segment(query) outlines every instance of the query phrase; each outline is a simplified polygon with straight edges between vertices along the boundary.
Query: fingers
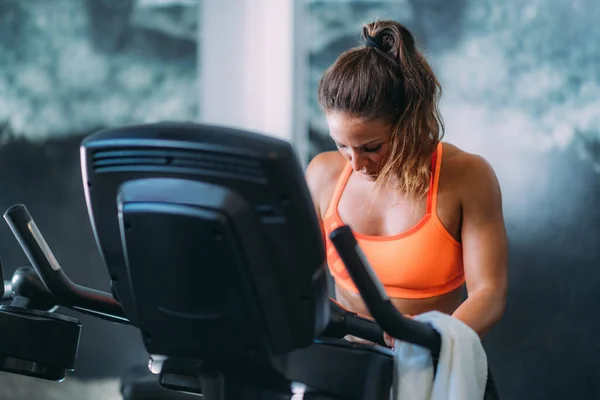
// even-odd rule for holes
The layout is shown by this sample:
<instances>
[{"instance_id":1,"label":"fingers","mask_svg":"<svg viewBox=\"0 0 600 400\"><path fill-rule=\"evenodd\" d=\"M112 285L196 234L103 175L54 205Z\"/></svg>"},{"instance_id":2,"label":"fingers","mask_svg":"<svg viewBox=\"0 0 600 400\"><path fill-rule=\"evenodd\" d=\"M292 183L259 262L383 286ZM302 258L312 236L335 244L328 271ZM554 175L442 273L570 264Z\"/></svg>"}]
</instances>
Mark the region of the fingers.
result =
<instances>
[{"instance_id":1,"label":"fingers","mask_svg":"<svg viewBox=\"0 0 600 400\"><path fill-rule=\"evenodd\" d=\"M384 341L389 348L394 349L394 346L395 340L392 336L385 332L384 333ZM403 314L404 317L412 319L413 317L413 315L407 314Z\"/></svg>"},{"instance_id":2,"label":"fingers","mask_svg":"<svg viewBox=\"0 0 600 400\"><path fill-rule=\"evenodd\" d=\"M374 343L365 339L364 339L350 335L347 335L343 338L349 342L366 344L374 345Z\"/></svg>"},{"instance_id":3,"label":"fingers","mask_svg":"<svg viewBox=\"0 0 600 400\"><path fill-rule=\"evenodd\" d=\"M384 341L388 347L389 347L393 349L394 347L394 340L390 335L385 332L384 333Z\"/></svg>"}]
</instances>

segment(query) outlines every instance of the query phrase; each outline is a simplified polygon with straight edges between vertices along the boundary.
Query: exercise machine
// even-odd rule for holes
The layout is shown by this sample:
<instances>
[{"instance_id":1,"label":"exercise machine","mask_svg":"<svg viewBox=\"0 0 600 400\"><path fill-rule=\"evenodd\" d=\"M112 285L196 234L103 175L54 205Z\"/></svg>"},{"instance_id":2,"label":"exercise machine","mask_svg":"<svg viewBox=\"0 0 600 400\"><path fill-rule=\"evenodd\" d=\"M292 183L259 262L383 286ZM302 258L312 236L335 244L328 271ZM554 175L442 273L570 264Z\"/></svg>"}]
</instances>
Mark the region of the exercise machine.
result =
<instances>
[{"instance_id":1,"label":"exercise machine","mask_svg":"<svg viewBox=\"0 0 600 400\"><path fill-rule=\"evenodd\" d=\"M341 339L347 333L381 343L383 332L439 353L440 337L431 326L401 316L392 305L359 248L349 226L338 227L330 236L375 321L348 312L328 297L325 255L321 233L300 165L291 146L283 140L235 129L188 123L155 123L100 131L84 139L81 146L81 164L84 192L93 231L110 278L111 294L83 287L68 279L26 207L17 203L3 215L33 267L20 268L4 286L3 298L11 303L0 306L0 370L59 381L74 369L81 325L78 319L57 314L57 307L66 307L116 323L130 324L138 329L149 356L149 368L163 388L190 393L201 393L207 399L388 399L393 376L393 352L383 346L351 343Z\"/></svg>"}]
</instances>

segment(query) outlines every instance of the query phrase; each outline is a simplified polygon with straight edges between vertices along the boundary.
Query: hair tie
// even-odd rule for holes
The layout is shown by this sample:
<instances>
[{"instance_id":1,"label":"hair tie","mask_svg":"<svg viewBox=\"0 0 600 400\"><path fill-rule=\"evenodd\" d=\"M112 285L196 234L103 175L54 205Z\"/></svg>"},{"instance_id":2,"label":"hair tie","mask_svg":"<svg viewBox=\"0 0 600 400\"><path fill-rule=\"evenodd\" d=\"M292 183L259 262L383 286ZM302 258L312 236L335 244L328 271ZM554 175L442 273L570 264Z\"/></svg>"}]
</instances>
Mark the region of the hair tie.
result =
<instances>
[{"instance_id":1,"label":"hair tie","mask_svg":"<svg viewBox=\"0 0 600 400\"><path fill-rule=\"evenodd\" d=\"M380 47L380 43L379 42L376 38L369 35L365 35L365 43L366 47L373 47L378 48Z\"/></svg>"}]
</instances>

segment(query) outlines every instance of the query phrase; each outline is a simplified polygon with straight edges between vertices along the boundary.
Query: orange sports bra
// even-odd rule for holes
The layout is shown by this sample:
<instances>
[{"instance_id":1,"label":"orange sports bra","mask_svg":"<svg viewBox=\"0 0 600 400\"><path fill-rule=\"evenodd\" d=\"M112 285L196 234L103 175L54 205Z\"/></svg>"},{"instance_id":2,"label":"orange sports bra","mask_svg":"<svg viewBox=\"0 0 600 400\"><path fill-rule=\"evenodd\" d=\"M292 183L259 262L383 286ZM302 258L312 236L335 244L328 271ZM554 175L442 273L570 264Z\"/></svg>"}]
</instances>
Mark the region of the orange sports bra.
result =
<instances>
[{"instance_id":1,"label":"orange sports bra","mask_svg":"<svg viewBox=\"0 0 600 400\"><path fill-rule=\"evenodd\" d=\"M449 292L461 286L465 282L463 266L462 246L447 230L441 222L436 212L438 186L442 156L442 143L440 142L432 157L432 170L425 216L411 230L392 236L369 236L354 232L357 241L378 278L384 286L388 295L393 298L425 298L438 296ZM323 227L326 238L327 263L337 285L348 290L359 293L329 238L330 233L343 224L338 211L338 203L352 171L351 165L347 163L339 179L329 206L323 220Z\"/></svg>"}]
</instances>

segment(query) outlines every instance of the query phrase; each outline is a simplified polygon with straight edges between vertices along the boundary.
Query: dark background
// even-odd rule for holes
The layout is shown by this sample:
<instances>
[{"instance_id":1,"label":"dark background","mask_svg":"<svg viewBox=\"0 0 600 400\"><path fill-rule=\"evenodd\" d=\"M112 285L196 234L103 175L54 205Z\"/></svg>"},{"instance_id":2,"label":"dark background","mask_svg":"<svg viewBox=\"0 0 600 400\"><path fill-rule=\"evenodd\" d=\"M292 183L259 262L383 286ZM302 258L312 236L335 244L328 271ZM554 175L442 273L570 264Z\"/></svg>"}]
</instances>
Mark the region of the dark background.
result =
<instances>
[{"instance_id":1,"label":"dark background","mask_svg":"<svg viewBox=\"0 0 600 400\"><path fill-rule=\"evenodd\" d=\"M310 1L311 87L309 101L311 108L311 158L320 151L334 149L316 101L317 79L341 52L359 43L362 23L378 19L394 19L406 24L420 42L444 88L442 111L447 130L445 140L485 157L496 170L503 192L505 217L510 241L509 294L506 315L483 342L503 399L586 399L600 397L600 349L598 309L600 302L600 166L600 49L599 6L593 1L564 2L560 0L515 1L467 0L414 0L410 1Z\"/></svg>"},{"instance_id":2,"label":"dark background","mask_svg":"<svg viewBox=\"0 0 600 400\"><path fill-rule=\"evenodd\" d=\"M4 211L14 203L25 203L65 271L75 283L109 291L108 276L93 238L83 194L79 161L79 144L86 135L105 127L163 120L192 120L197 118L197 4L187 1L160 7L143 7L143 3L129 0L0 0L0 210ZM83 379L119 377L134 365L146 365L148 359L138 332L134 329L65 310L64 314L76 316L83 324L76 369L72 376ZM0 225L0 252L6 278L18 267L29 263L7 225L2 221ZM9 387L12 377L0 373L0 395L5 394L3 382ZM29 380L34 386L38 381Z\"/></svg>"},{"instance_id":3,"label":"dark background","mask_svg":"<svg viewBox=\"0 0 600 400\"><path fill-rule=\"evenodd\" d=\"M310 154L301 156L308 158L332 146L315 97L318 77L340 52L358 43L361 23L380 18L393 18L405 23L422 44L444 87L442 110L447 128L446 140L489 159L502 184L506 220L510 241L510 288L506 316L484 342L503 399L589 399L600 394L600 374L597 308L600 303L600 140L600 46L599 8L594 1L441 0L349 1L308 1L309 62ZM16 203L26 204L66 272L78 283L108 291L108 277L93 240L81 186L78 146L84 136L103 127L161 120L194 120L198 113L197 76L203 60L197 61L197 7L191 2L177 2L165 7L143 7L129 0L0 0L0 211ZM137 331L74 313L82 320L83 330L75 377L96 379L119 376L132 366L148 361ZM27 261L7 226L0 222L0 251L6 276ZM0 373L0 394L9 394L7 376ZM17 382L34 384L28 377Z\"/></svg>"}]
</instances>

